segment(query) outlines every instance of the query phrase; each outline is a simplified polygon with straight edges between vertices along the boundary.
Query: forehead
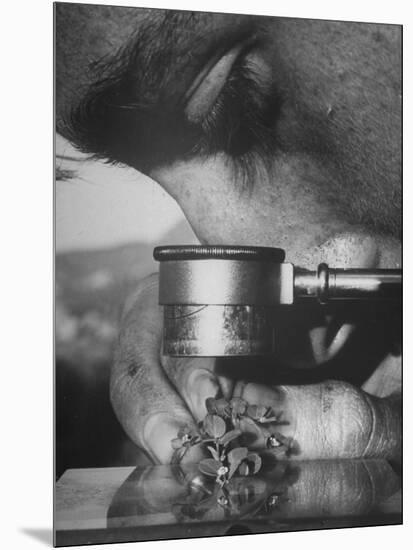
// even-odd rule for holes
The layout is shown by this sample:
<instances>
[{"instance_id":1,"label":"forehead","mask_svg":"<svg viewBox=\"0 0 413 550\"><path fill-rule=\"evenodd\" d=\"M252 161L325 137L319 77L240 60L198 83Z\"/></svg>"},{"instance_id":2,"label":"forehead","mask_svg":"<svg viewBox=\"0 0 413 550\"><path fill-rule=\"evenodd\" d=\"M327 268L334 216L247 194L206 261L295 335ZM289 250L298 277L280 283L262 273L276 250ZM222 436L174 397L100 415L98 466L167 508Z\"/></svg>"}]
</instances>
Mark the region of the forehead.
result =
<instances>
[{"instance_id":1,"label":"forehead","mask_svg":"<svg viewBox=\"0 0 413 550\"><path fill-rule=\"evenodd\" d=\"M56 25L56 99L57 115L90 84L92 67L95 62L112 55L133 37L138 37L143 28L166 21L162 30L171 34L176 41L187 42L194 40L207 42L214 33L224 33L253 19L267 32L273 46L269 54L273 63L280 62L279 71L288 66L290 78L293 74L290 69L299 68L307 80L322 82L328 73L352 71L362 72L380 69L382 76L390 72L393 82L399 81L401 27L393 25L383 25L269 17L256 17L245 15L223 14L124 7L57 3L55 7ZM162 36L154 37L154 48L157 40L162 40ZM314 69L318 72L315 78Z\"/></svg>"}]
</instances>

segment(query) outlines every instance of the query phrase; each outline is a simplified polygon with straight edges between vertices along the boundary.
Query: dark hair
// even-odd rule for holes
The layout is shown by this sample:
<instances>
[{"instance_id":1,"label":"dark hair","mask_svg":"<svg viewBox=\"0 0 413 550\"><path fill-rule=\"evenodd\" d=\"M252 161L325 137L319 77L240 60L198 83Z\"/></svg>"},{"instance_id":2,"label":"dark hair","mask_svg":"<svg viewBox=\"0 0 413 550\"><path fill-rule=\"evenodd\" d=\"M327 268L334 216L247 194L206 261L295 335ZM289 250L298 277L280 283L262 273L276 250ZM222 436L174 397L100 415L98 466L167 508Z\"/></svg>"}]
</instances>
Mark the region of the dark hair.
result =
<instances>
[{"instance_id":1,"label":"dark hair","mask_svg":"<svg viewBox=\"0 0 413 550\"><path fill-rule=\"evenodd\" d=\"M237 176L250 181L257 168L257 158L265 162L276 145L274 128L281 104L281 96L273 86L260 87L257 73L245 61L246 51L234 65L227 82L212 109L202 121L195 123L185 117L179 74L174 73L176 62L176 46L173 42L180 29L175 27L171 33L172 16L159 23L150 22L111 58L104 58L93 66L95 79L80 101L64 119L64 133L81 151L113 163L120 162L147 173L153 167L168 164L178 159L212 155L224 151L234 162ZM241 33L250 32L250 28L242 28Z\"/></svg>"}]
</instances>

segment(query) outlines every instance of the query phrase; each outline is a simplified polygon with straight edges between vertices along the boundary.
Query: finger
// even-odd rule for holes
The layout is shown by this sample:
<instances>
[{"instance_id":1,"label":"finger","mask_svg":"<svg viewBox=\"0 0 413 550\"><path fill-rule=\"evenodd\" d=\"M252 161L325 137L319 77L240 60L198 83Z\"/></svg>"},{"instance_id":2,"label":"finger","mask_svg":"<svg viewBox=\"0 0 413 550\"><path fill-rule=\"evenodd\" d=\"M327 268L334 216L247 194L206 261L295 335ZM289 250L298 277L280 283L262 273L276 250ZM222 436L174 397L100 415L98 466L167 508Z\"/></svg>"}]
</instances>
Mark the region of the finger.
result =
<instances>
[{"instance_id":1,"label":"finger","mask_svg":"<svg viewBox=\"0 0 413 550\"><path fill-rule=\"evenodd\" d=\"M294 441L294 450L296 458L305 459L328 458L351 458L367 456L378 456L389 457L397 448L397 430L397 412L393 412L384 400L373 401L367 394L347 383L332 381L328 381L321 384L302 386L280 386L272 388L254 384L237 384L233 393L240 396L250 403L270 406L278 413L282 413L283 424L275 426L276 430Z\"/></svg>"},{"instance_id":2,"label":"finger","mask_svg":"<svg viewBox=\"0 0 413 550\"><path fill-rule=\"evenodd\" d=\"M170 383L164 373L160 363L161 328L162 324L160 308L157 304L157 277L152 276L141 283L135 296L133 303L129 303L126 313L123 319L111 379L111 398L114 409L122 425L132 440L145 450L155 462L166 463L171 461L173 452L171 441L176 438L179 430L186 425L195 430L196 426L192 417L185 404ZM186 460L195 459L200 451L194 447L185 456Z\"/></svg>"},{"instance_id":3,"label":"finger","mask_svg":"<svg viewBox=\"0 0 413 550\"><path fill-rule=\"evenodd\" d=\"M218 378L215 373L215 359L211 358L177 358L162 356L162 365L169 379L182 397L195 419L199 421L203 419L207 413L205 402L207 398L216 397L220 394L221 388Z\"/></svg>"},{"instance_id":4,"label":"finger","mask_svg":"<svg viewBox=\"0 0 413 550\"><path fill-rule=\"evenodd\" d=\"M269 484L274 486L275 492L278 496L278 505L274 510L274 514L280 514L284 517L323 517L327 514L333 517L348 516L358 516L369 513L372 509L376 509L386 497L395 493L400 487L400 480L390 466L387 461L353 460L322 460L297 462L296 477L290 483L282 484L283 480L276 476L271 484L271 472L267 477Z\"/></svg>"}]
</instances>

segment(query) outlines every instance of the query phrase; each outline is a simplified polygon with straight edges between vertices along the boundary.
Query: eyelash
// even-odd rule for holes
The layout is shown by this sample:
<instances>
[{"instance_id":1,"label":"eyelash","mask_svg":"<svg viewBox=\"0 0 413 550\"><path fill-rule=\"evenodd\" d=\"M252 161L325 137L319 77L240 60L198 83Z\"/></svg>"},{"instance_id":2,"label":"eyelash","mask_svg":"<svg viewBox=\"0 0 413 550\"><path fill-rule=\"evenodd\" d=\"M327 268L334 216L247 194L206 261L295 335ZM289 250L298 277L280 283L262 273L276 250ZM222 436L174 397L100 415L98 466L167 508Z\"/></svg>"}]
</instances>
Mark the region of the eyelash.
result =
<instances>
[{"instance_id":1,"label":"eyelash","mask_svg":"<svg viewBox=\"0 0 413 550\"><path fill-rule=\"evenodd\" d=\"M248 51L235 63L227 82L207 115L201 123L201 137L194 149L194 154L209 154L223 151L235 160L241 159L244 155L253 154L259 154L264 157L274 150L276 145L275 126L282 104L282 99L272 83L262 83L257 70L252 67L248 59Z\"/></svg>"}]
</instances>

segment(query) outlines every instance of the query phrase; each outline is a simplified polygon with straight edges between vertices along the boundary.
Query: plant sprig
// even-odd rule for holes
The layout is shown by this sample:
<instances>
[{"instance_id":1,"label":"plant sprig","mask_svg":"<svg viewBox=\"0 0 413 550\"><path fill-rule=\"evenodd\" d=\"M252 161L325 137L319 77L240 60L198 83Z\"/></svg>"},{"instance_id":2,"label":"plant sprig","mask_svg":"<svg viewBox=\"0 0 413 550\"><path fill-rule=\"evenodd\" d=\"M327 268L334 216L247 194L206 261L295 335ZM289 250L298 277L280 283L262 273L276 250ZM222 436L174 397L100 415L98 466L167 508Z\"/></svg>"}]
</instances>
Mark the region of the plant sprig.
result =
<instances>
[{"instance_id":1,"label":"plant sprig","mask_svg":"<svg viewBox=\"0 0 413 550\"><path fill-rule=\"evenodd\" d=\"M200 461L198 466L201 473L209 477L213 477L222 490L232 477L236 474L243 476L254 475L260 471L262 464L262 460L259 454L249 449L247 445L242 444L248 431L256 435L257 431L265 438L267 449L271 450L277 456L287 456L291 448L292 440L277 432L273 432L268 435L268 425L280 423L281 414L277 413L270 407L259 405L251 405L238 396L230 400L209 398L206 401L207 416L198 425L198 432L186 426L178 432L178 437L172 440L172 446L174 450L172 462L179 463L190 448L195 445L201 445L208 451L211 456Z\"/></svg>"}]
</instances>

